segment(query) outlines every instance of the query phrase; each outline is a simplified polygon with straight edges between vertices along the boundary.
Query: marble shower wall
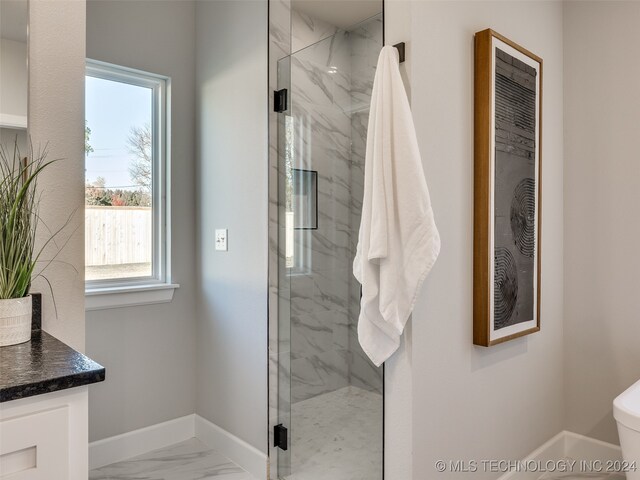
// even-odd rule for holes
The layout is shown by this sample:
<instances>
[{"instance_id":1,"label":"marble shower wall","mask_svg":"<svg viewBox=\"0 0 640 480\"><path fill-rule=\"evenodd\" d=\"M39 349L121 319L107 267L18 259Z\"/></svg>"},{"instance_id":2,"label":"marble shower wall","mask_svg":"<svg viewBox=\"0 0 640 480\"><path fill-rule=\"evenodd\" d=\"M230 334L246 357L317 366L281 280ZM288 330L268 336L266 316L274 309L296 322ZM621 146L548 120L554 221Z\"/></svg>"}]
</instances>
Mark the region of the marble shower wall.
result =
<instances>
[{"instance_id":1,"label":"marble shower wall","mask_svg":"<svg viewBox=\"0 0 640 480\"><path fill-rule=\"evenodd\" d=\"M293 168L317 171L317 200L318 210L316 230L295 230L296 264L290 276L291 294L291 399L293 403L336 390L349 385L349 266L351 255L350 241L351 121L350 115L351 99L350 87L351 82L349 34L341 31L304 49L291 56L291 99L290 112L293 125ZM300 31L293 23L291 31Z\"/></svg>"},{"instance_id":2,"label":"marble shower wall","mask_svg":"<svg viewBox=\"0 0 640 480\"><path fill-rule=\"evenodd\" d=\"M379 53L382 46L382 33L383 25L381 16L377 16L350 31L351 77L351 178L350 189L351 193L350 204L350 259L355 258L362 207L362 202L364 191L364 172L367 130L371 97L376 66ZM349 375L349 384L382 394L383 387L383 369L375 366L367 357L360 346L357 335L357 324L360 311L360 285L353 275L352 260L349 264L349 321L349 350L350 354Z\"/></svg>"},{"instance_id":3,"label":"marble shower wall","mask_svg":"<svg viewBox=\"0 0 640 480\"><path fill-rule=\"evenodd\" d=\"M312 17L296 10L292 8L291 13L291 52L296 52L314 44L335 34L340 30L338 28L325 22Z\"/></svg>"},{"instance_id":4,"label":"marble shower wall","mask_svg":"<svg viewBox=\"0 0 640 480\"><path fill-rule=\"evenodd\" d=\"M291 403L297 402L350 385L382 393L382 371L369 362L357 341L357 321L359 313L360 286L353 276L352 267L359 228L363 189L365 147L369 105L376 64L382 37L382 18L376 17L349 32L338 31L334 33L327 25L293 12L292 17L292 38L297 47L324 38L291 56L291 119L293 123L293 168L318 171L318 229L295 231L295 251L301 251L295 273L290 276L291 296Z\"/></svg>"}]
</instances>

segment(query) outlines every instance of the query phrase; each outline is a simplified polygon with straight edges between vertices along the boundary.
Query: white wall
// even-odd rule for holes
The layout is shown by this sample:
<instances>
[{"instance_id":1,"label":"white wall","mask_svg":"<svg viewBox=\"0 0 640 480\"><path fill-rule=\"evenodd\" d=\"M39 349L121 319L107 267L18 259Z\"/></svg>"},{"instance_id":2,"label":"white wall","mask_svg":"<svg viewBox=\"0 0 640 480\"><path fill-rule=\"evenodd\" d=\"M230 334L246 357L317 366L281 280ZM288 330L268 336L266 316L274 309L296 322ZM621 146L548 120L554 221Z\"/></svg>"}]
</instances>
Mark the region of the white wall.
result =
<instances>
[{"instance_id":1,"label":"white wall","mask_svg":"<svg viewBox=\"0 0 640 480\"><path fill-rule=\"evenodd\" d=\"M56 316L47 284L41 279L35 280L32 291L44 292L43 329L77 349L84 350L85 339L84 284L84 233L82 229L82 210L84 202L84 78L85 48L85 2L67 1L29 0L29 64L30 70L29 87L29 131L35 147L49 143L49 159L64 159L43 172L39 185L42 192L41 217L51 228L63 226L71 213L75 213L67 233L75 232L55 263L45 272L53 287L58 311ZM50 259L54 252L50 250L46 257Z\"/></svg>"},{"instance_id":2,"label":"white wall","mask_svg":"<svg viewBox=\"0 0 640 480\"><path fill-rule=\"evenodd\" d=\"M27 44L22 42L1 38L0 43L0 117L6 114L27 117L27 96L28 86L27 63Z\"/></svg>"},{"instance_id":3,"label":"white wall","mask_svg":"<svg viewBox=\"0 0 640 480\"><path fill-rule=\"evenodd\" d=\"M197 1L196 13L197 31L197 142L199 146L197 177L198 201L199 313L198 336L198 384L197 413L262 451L267 452L267 211L267 101L267 1L205 1ZM214 252L214 232L215 228L228 228L229 252Z\"/></svg>"},{"instance_id":4,"label":"white wall","mask_svg":"<svg viewBox=\"0 0 640 480\"><path fill-rule=\"evenodd\" d=\"M413 113L437 222L442 239L442 252L416 304L412 322L412 342L400 367L392 361L393 370L387 370L387 387L411 367L413 378L387 393L387 409L395 413L399 425L409 414L399 415L398 404L413 405L413 478L454 478L449 474L437 474L434 469L435 460L520 459L563 429L563 422L563 93L562 6L560 2L483 2L392 2L394 11L405 10L387 18L387 42L406 40L411 64L408 79L411 85ZM544 58L543 183L542 332L487 349L472 345L473 173L473 34L490 26ZM387 422L387 445L403 434ZM496 473L473 473L473 479L498 478ZM411 402L405 397L413 382ZM408 14L411 19L411 28L406 28Z\"/></svg>"},{"instance_id":5,"label":"white wall","mask_svg":"<svg viewBox=\"0 0 640 480\"><path fill-rule=\"evenodd\" d=\"M413 479L413 348L412 319L406 325L399 349L384 365L384 421L385 425L384 454L385 479ZM386 0L384 4L385 43L390 46L405 41L405 62L401 64L400 69L408 96L411 102L411 83L410 78L414 59L412 38L411 3L404 0Z\"/></svg>"},{"instance_id":6,"label":"white wall","mask_svg":"<svg viewBox=\"0 0 640 480\"><path fill-rule=\"evenodd\" d=\"M90 0L87 4L87 57L171 77L171 147L172 271L173 281L181 285L171 303L87 312L87 353L107 368L107 380L90 388L90 437L93 441L189 414L195 412L195 327L196 323L195 304L196 285L195 266L195 148L194 144L195 114L195 3L190 1L116 1Z\"/></svg>"},{"instance_id":7,"label":"white wall","mask_svg":"<svg viewBox=\"0 0 640 480\"><path fill-rule=\"evenodd\" d=\"M638 219L640 164L638 157L637 139L640 126L640 93L637 80L640 76L640 64L637 51L640 44L640 2L567 2L564 7L565 109L565 211L570 213L565 220L565 362L567 427L572 431L616 443L618 439L612 412L612 400L640 377L640 316L638 307L640 259L637 248L640 225Z\"/></svg>"}]
</instances>

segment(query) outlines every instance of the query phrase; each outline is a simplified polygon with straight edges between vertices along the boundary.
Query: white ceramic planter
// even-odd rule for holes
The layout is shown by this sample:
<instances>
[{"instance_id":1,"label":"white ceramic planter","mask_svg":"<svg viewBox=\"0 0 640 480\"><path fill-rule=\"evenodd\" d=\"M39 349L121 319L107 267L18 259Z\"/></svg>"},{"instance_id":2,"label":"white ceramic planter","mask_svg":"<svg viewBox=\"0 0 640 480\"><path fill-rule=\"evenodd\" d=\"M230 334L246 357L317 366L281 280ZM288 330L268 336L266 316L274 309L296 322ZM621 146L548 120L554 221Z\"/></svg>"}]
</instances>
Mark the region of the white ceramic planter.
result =
<instances>
[{"instance_id":1,"label":"white ceramic planter","mask_svg":"<svg viewBox=\"0 0 640 480\"><path fill-rule=\"evenodd\" d=\"M29 296L17 299L4 299L0 300L0 347L22 343L31 340L32 304L32 298L29 294Z\"/></svg>"}]
</instances>

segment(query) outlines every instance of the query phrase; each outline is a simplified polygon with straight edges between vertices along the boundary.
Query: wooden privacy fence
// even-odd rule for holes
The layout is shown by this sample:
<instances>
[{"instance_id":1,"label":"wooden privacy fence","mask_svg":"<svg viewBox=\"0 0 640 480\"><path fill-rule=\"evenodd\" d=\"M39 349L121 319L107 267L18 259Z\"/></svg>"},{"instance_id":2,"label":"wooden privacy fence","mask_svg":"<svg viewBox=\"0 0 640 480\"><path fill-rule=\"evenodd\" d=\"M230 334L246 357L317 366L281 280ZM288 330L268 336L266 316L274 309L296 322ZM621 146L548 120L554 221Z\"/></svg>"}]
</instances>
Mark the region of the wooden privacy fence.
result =
<instances>
[{"instance_id":1,"label":"wooden privacy fence","mask_svg":"<svg viewBox=\"0 0 640 480\"><path fill-rule=\"evenodd\" d=\"M85 206L85 264L91 266L142 263L150 262L152 257L152 213L150 207L139 207Z\"/></svg>"}]
</instances>

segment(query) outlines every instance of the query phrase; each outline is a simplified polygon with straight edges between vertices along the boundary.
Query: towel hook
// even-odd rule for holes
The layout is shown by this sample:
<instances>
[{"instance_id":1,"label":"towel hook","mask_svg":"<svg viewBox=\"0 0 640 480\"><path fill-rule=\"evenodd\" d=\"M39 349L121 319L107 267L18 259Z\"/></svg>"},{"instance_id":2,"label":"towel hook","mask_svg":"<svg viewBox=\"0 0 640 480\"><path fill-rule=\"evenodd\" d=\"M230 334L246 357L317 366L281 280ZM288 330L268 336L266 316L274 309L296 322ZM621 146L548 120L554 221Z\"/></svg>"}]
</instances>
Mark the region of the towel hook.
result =
<instances>
[{"instance_id":1,"label":"towel hook","mask_svg":"<svg viewBox=\"0 0 640 480\"><path fill-rule=\"evenodd\" d=\"M399 63L403 63L405 60L405 42L400 42L400 43L393 45L398 51L399 53Z\"/></svg>"}]
</instances>

